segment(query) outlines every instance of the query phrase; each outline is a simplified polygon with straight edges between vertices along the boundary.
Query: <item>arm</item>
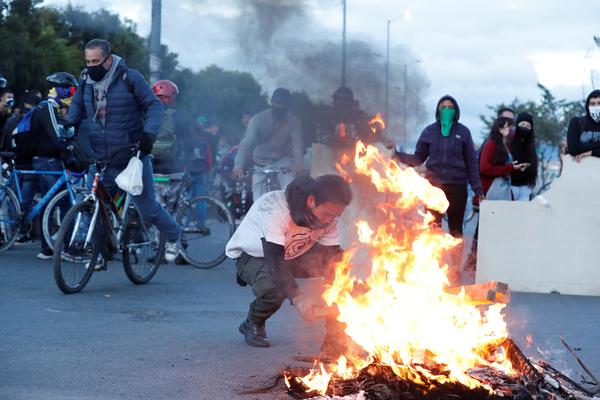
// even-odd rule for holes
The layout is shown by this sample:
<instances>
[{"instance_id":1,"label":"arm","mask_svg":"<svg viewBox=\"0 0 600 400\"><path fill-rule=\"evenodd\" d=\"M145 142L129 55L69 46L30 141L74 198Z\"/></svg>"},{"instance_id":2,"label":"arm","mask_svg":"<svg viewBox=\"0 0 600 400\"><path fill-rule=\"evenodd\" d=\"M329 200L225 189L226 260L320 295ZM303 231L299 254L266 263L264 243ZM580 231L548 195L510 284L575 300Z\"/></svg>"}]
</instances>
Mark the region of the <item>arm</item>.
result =
<instances>
[{"instance_id":1,"label":"arm","mask_svg":"<svg viewBox=\"0 0 600 400\"><path fill-rule=\"evenodd\" d=\"M292 136L292 148L295 166L300 166L301 168L304 164L304 153L303 132L302 125L300 121L295 117L291 132Z\"/></svg>"},{"instance_id":2,"label":"arm","mask_svg":"<svg viewBox=\"0 0 600 400\"><path fill-rule=\"evenodd\" d=\"M284 246L269 242L265 238L261 238L264 254L265 265L270 273L275 287L279 290L290 300L291 300L300 295L300 291L292 273L290 268L288 268L284 259L285 251Z\"/></svg>"},{"instance_id":3,"label":"arm","mask_svg":"<svg viewBox=\"0 0 600 400\"><path fill-rule=\"evenodd\" d=\"M252 152L256 144L258 136L258 121L257 116L253 116L250 120L247 128L243 138L240 142L238 147L238 151L235 158L235 168L243 168L248 162L250 158Z\"/></svg>"},{"instance_id":4,"label":"arm","mask_svg":"<svg viewBox=\"0 0 600 400\"><path fill-rule=\"evenodd\" d=\"M396 152L396 157L403 163L413 167L420 165L429 157L429 143L424 140L425 131L423 131L420 136L416 146L415 153L411 154L402 152Z\"/></svg>"},{"instance_id":5,"label":"arm","mask_svg":"<svg viewBox=\"0 0 600 400\"><path fill-rule=\"evenodd\" d=\"M142 75L138 71L131 69L127 70L128 77L133 85L135 97L138 104L144 115L144 133L148 133L155 138L158 134L162 123L164 109L162 104L158 98L154 94Z\"/></svg>"},{"instance_id":6,"label":"arm","mask_svg":"<svg viewBox=\"0 0 600 400\"><path fill-rule=\"evenodd\" d=\"M465 140L463 146L463 152L467 169L468 179L471 187L473 191L476 196L483 195L483 190L480 179L479 174L479 169L477 163L477 156L472 138L469 130L467 129L465 134Z\"/></svg>"},{"instance_id":7,"label":"arm","mask_svg":"<svg viewBox=\"0 0 600 400\"><path fill-rule=\"evenodd\" d=\"M498 165L494 163L495 144L491 140L487 140L483 148L480 161L480 174L492 177L505 176L509 175L514 169L512 164Z\"/></svg>"}]
</instances>

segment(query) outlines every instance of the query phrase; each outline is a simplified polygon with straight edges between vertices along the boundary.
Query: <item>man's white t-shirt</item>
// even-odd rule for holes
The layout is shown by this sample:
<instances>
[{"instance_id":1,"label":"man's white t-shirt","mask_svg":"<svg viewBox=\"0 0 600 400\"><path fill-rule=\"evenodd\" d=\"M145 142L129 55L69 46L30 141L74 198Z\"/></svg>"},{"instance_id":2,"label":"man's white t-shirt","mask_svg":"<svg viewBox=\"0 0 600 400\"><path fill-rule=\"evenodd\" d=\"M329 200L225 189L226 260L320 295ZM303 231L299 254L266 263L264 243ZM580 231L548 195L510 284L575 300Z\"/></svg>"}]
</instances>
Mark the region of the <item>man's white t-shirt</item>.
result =
<instances>
[{"instance_id":1,"label":"man's white t-shirt","mask_svg":"<svg viewBox=\"0 0 600 400\"><path fill-rule=\"evenodd\" d=\"M267 242L285 246L285 260L296 258L310 250L317 243L326 246L340 245L337 220L325 228L314 230L296 225L292 220L284 191L280 190L267 193L260 197L252 206L227 244L226 249L226 255L231 258L238 258L244 252L254 257L264 258L264 253L261 238L265 238Z\"/></svg>"}]
</instances>

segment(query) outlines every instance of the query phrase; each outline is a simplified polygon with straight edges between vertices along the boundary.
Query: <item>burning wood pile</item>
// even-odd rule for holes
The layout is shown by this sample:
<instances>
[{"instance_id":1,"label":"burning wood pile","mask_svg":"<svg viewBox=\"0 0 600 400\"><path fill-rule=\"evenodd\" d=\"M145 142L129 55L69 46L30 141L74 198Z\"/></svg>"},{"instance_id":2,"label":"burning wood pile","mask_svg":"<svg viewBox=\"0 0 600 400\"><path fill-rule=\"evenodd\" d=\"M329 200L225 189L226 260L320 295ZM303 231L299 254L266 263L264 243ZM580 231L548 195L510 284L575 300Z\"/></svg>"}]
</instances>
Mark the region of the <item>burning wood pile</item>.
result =
<instances>
[{"instance_id":1,"label":"burning wood pile","mask_svg":"<svg viewBox=\"0 0 600 400\"><path fill-rule=\"evenodd\" d=\"M344 259L336 265L336 277L322 295L327 307L335 312L351 344L350 350L335 360L316 360L312 370L293 368L284 371L284 378L290 394L298 398L349 399L490 399L503 398L526 399L589 399L594 390L587 391L545 363L532 364L509 337L503 313L509 294L507 286L496 282L453 288L448 279L448 255L460 249L461 241L431 226L434 219L430 209L442 213L449 207L443 192L418 175L412 168L403 168L380 153L376 147L358 143L354 157L345 157L338 169L349 180L369 178L377 199L367 218L356 222L358 242L346 251ZM361 279L359 271L364 264L366 272Z\"/></svg>"}]
</instances>

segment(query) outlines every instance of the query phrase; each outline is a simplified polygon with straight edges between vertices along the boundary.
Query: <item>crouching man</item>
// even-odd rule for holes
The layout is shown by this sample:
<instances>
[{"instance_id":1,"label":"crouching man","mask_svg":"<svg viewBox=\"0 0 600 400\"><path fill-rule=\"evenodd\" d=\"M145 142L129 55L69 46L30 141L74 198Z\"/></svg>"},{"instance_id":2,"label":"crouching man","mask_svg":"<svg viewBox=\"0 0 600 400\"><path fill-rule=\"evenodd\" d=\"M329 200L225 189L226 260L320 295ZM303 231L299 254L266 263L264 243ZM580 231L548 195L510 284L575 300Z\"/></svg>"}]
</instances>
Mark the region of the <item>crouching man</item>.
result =
<instances>
[{"instance_id":1,"label":"crouching man","mask_svg":"<svg viewBox=\"0 0 600 400\"><path fill-rule=\"evenodd\" d=\"M334 279L334 263L341 254L337 220L351 200L350 186L338 175L325 175L314 179L305 174L293 179L285 190L266 193L255 202L228 243L226 249L227 256L236 259L238 285L250 285L256 298L250 305L247 319L238 327L248 345L258 347L270 347L265 328L265 321L276 312L287 298L305 320L315 319L314 307L323 303L319 295L302 294L294 278L323 277L327 283ZM332 317L326 321L327 334L323 343L322 351L328 354L339 353L343 350L337 340L344 333L339 323Z\"/></svg>"}]
</instances>

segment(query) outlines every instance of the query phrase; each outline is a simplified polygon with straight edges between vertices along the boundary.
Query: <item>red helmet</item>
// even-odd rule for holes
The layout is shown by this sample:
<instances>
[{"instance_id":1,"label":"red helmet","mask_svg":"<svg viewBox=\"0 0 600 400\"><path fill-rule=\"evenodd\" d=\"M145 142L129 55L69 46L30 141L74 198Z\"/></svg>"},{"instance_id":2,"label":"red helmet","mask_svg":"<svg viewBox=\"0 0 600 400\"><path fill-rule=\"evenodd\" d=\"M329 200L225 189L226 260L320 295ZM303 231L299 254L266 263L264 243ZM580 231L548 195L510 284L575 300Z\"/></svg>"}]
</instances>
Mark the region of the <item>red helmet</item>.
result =
<instances>
[{"instance_id":1,"label":"red helmet","mask_svg":"<svg viewBox=\"0 0 600 400\"><path fill-rule=\"evenodd\" d=\"M176 84L169 80L160 80L153 84L152 88L154 93L164 104L171 105L175 103L175 97L179 92L178 88Z\"/></svg>"}]
</instances>

